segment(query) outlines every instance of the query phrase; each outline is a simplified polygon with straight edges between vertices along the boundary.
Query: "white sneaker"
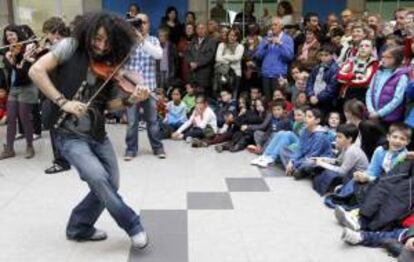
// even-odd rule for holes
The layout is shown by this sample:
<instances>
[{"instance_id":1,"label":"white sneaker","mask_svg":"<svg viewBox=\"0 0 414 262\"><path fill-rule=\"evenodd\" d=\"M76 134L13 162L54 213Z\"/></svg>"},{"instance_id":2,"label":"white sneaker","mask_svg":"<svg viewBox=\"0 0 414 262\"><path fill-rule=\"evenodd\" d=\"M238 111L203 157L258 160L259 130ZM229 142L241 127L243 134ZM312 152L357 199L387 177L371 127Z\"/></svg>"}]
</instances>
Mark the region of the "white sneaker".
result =
<instances>
[{"instance_id":1,"label":"white sneaker","mask_svg":"<svg viewBox=\"0 0 414 262\"><path fill-rule=\"evenodd\" d=\"M145 231L141 231L141 232L131 237L131 245L133 249L141 249L145 248L148 244L149 242L148 237Z\"/></svg>"},{"instance_id":2,"label":"white sneaker","mask_svg":"<svg viewBox=\"0 0 414 262\"><path fill-rule=\"evenodd\" d=\"M189 137L186 138L185 142L188 143L192 143L193 138L189 136Z\"/></svg>"},{"instance_id":3,"label":"white sneaker","mask_svg":"<svg viewBox=\"0 0 414 262\"><path fill-rule=\"evenodd\" d=\"M272 164L274 161L271 157L267 156L264 156L262 160L257 164L260 167L265 168Z\"/></svg>"},{"instance_id":4,"label":"white sneaker","mask_svg":"<svg viewBox=\"0 0 414 262\"><path fill-rule=\"evenodd\" d=\"M341 238L342 240L351 245L356 245L360 244L363 240L362 236L360 232L354 231L348 228L344 228Z\"/></svg>"},{"instance_id":5,"label":"white sneaker","mask_svg":"<svg viewBox=\"0 0 414 262\"><path fill-rule=\"evenodd\" d=\"M260 163L264 157L263 155L259 157L254 159L249 163L252 165L258 165L259 161Z\"/></svg>"},{"instance_id":6,"label":"white sneaker","mask_svg":"<svg viewBox=\"0 0 414 262\"><path fill-rule=\"evenodd\" d=\"M353 216L351 212L347 212L344 208L338 205L335 208L335 216L337 220L341 225L354 231L359 231L361 227L360 226L358 219L354 216Z\"/></svg>"}]
</instances>

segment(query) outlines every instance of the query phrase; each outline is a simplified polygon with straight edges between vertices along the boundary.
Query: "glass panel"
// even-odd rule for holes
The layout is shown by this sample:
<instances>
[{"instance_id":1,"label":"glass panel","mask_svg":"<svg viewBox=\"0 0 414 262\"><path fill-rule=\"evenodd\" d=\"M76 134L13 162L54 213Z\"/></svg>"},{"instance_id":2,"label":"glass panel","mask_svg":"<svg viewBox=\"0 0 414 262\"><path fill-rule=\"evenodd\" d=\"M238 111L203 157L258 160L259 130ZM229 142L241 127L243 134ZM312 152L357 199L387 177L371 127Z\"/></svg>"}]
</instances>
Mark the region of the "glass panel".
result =
<instances>
[{"instance_id":1,"label":"glass panel","mask_svg":"<svg viewBox=\"0 0 414 262\"><path fill-rule=\"evenodd\" d=\"M390 20L394 19L393 15L393 11L399 8L400 7L406 7L413 8L414 6L414 0L403 0L399 1L381 0L367 0L367 8L370 13L376 13L380 14L383 19L386 20Z\"/></svg>"},{"instance_id":2,"label":"glass panel","mask_svg":"<svg viewBox=\"0 0 414 262\"><path fill-rule=\"evenodd\" d=\"M273 0L254 0L254 11L253 15L255 16L258 23L261 23L265 7L270 15L275 15L277 7L277 1ZM244 4L245 0L223 0L224 4L224 8L229 11L231 24L233 23L235 18L237 14L243 11ZM217 0L209 0L208 4L209 10L209 18L210 16L210 12L212 8L216 6ZM243 31L244 35L247 33Z\"/></svg>"},{"instance_id":3,"label":"glass panel","mask_svg":"<svg viewBox=\"0 0 414 262\"><path fill-rule=\"evenodd\" d=\"M82 0L73 0L69 1L59 0L46 0L42 1L36 0L14 0L14 4L15 20L17 24L28 24L38 35L41 34L42 25L44 21L53 16L62 16L65 22L68 23L78 14L82 14Z\"/></svg>"},{"instance_id":4,"label":"glass panel","mask_svg":"<svg viewBox=\"0 0 414 262\"><path fill-rule=\"evenodd\" d=\"M68 23L73 20L76 15L78 15L82 14L82 0L74 0L68 1L62 0L62 16L65 22Z\"/></svg>"},{"instance_id":5,"label":"glass panel","mask_svg":"<svg viewBox=\"0 0 414 262\"><path fill-rule=\"evenodd\" d=\"M34 0L14 0L15 23L20 24L28 24L37 34L41 32L41 29L44 21L57 13L57 0L46 0L42 1Z\"/></svg>"}]
</instances>

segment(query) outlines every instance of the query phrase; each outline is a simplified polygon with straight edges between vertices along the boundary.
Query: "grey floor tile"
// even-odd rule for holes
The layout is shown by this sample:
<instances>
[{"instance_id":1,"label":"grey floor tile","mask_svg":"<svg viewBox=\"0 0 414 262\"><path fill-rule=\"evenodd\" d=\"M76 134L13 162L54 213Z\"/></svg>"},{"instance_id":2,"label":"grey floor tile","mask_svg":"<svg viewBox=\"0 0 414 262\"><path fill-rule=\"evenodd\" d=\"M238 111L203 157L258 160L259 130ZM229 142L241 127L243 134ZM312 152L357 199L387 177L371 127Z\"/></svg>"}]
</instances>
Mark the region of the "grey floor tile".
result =
<instances>
[{"instance_id":1,"label":"grey floor tile","mask_svg":"<svg viewBox=\"0 0 414 262\"><path fill-rule=\"evenodd\" d=\"M265 168L261 168L259 169L263 177L275 177L282 178L286 177L284 172L281 168L274 166L270 166L272 167Z\"/></svg>"},{"instance_id":2,"label":"grey floor tile","mask_svg":"<svg viewBox=\"0 0 414 262\"><path fill-rule=\"evenodd\" d=\"M207 210L214 209L233 209L233 205L230 196L228 192L188 192L187 195L187 201L188 209L209 209Z\"/></svg>"},{"instance_id":3,"label":"grey floor tile","mask_svg":"<svg viewBox=\"0 0 414 262\"><path fill-rule=\"evenodd\" d=\"M226 178L226 182L229 190L231 192L265 192L269 191L269 188L263 178Z\"/></svg>"},{"instance_id":4,"label":"grey floor tile","mask_svg":"<svg viewBox=\"0 0 414 262\"><path fill-rule=\"evenodd\" d=\"M129 262L133 262L137 261L142 262L188 262L188 245L187 210L143 210L140 215L143 224L149 236L150 242L149 246L143 250L131 250L130 253Z\"/></svg>"}]
</instances>

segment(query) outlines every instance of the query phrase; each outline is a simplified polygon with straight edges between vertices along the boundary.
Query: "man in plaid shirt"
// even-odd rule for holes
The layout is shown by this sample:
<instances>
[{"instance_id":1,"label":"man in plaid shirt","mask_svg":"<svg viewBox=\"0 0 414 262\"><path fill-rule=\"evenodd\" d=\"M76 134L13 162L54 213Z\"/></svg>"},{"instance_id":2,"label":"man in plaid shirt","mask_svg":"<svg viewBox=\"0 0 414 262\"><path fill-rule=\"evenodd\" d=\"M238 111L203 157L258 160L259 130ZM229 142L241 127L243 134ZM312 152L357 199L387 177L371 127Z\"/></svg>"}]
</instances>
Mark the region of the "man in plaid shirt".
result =
<instances>
[{"instance_id":1,"label":"man in plaid shirt","mask_svg":"<svg viewBox=\"0 0 414 262\"><path fill-rule=\"evenodd\" d=\"M144 85L148 86L152 93L156 88L156 60L160 60L162 57L162 49L157 38L149 35L150 25L149 17L145 14L140 14L136 17L142 21L142 25L138 28L134 27L136 32L138 45L131 55L130 61L126 64L125 69L132 71L139 72L143 77ZM166 157L166 156L161 139L159 124L157 120L156 101L151 97L140 103L138 106L144 110L142 115L147 125L147 132L152 149L155 155L162 159ZM140 110L135 105L127 109L128 129L127 127L126 142L127 146L124 161L130 161L137 155L138 149L138 125L140 117Z\"/></svg>"}]
</instances>

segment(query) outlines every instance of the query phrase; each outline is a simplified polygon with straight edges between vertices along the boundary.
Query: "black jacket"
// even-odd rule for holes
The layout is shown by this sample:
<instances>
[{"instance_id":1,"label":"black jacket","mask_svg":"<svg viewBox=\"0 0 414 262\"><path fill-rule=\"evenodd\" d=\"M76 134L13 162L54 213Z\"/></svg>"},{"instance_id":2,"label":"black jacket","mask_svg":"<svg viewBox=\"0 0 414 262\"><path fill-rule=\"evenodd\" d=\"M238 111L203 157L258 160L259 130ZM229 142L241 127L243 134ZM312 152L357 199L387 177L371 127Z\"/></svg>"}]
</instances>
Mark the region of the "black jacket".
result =
<instances>
[{"instance_id":1,"label":"black jacket","mask_svg":"<svg viewBox=\"0 0 414 262\"><path fill-rule=\"evenodd\" d=\"M209 37L205 37L200 45L198 42L198 38L194 38L191 43L186 54L186 59L188 63L194 62L198 65L196 69L190 73L190 81L195 82L198 86L205 87L211 87L211 83L213 74L213 67L215 62L215 58L217 46L217 42L213 39Z\"/></svg>"},{"instance_id":2,"label":"black jacket","mask_svg":"<svg viewBox=\"0 0 414 262\"><path fill-rule=\"evenodd\" d=\"M401 225L401 221L413 212L414 188L414 183L413 179L414 175L414 161L407 161L397 166L393 171L394 175L390 176L381 177L368 188L362 204L360 208L361 222L361 228L365 230L374 231L379 231L390 230Z\"/></svg>"}]
</instances>

